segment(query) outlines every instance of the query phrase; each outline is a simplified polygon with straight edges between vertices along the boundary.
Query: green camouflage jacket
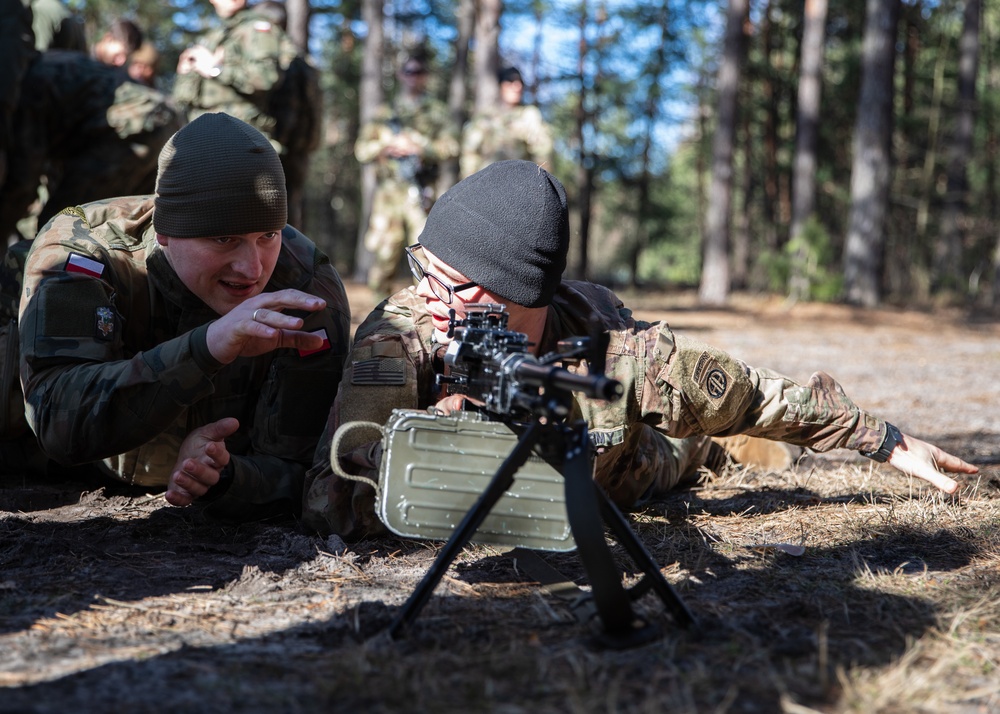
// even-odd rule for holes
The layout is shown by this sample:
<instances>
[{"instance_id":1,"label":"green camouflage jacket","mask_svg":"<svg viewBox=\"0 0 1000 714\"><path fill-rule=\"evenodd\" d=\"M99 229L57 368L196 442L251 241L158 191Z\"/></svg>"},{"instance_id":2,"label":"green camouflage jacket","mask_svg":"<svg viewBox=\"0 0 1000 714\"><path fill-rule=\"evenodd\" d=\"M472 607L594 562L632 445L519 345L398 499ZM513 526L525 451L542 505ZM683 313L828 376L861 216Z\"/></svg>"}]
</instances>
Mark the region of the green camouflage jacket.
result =
<instances>
[{"instance_id":1,"label":"green camouflage jacket","mask_svg":"<svg viewBox=\"0 0 1000 714\"><path fill-rule=\"evenodd\" d=\"M643 454L625 454L621 451L648 443L634 436L650 429L672 436L748 434L810 447L822 451L840 447L858 450L876 450L885 437L885 423L858 408L831 377L819 371L803 386L768 370L752 368L721 351L673 333L666 323L638 322L610 290L587 282L563 281L550 307L540 354L555 351L559 339L587 334L593 318L610 334L605 373L624 384L625 396L612 404L575 394L575 416L585 419L598 452L595 477L621 507L629 507L649 483L628 484L618 472L625 466L642 470ZM380 304L358 329L337 397L306 482L303 519L311 528L352 538L381 531L373 509L372 488L334 476L329 466L331 438L339 425L354 421L385 423L394 408L425 409L439 400L434 374L442 369L433 340L433 326L423 298L411 286ZM379 445L364 443L361 431L356 440L343 442L341 464L346 471L377 479Z\"/></svg>"},{"instance_id":2,"label":"green camouflage jacket","mask_svg":"<svg viewBox=\"0 0 1000 714\"><path fill-rule=\"evenodd\" d=\"M434 182L439 164L458 156L460 151L459 138L446 106L441 102L428 95L423 95L415 102L404 96L398 96L391 106L385 105L380 108L373 120L364 125L355 144L355 156L361 164L376 162L376 174L380 184L389 181L405 184L418 180L427 185ZM394 136L406 133L423 151L416 162L380 157L380 153L392 142Z\"/></svg>"},{"instance_id":3,"label":"green camouflage jacket","mask_svg":"<svg viewBox=\"0 0 1000 714\"><path fill-rule=\"evenodd\" d=\"M174 468L180 443L193 429L227 416L240 420L240 429L227 443L233 463L231 486L212 507L231 517L252 518L279 510L299 510L303 478L340 379L350 330L349 308L341 280L325 255L307 238L289 226L282 232L282 250L266 291L294 288L325 298L327 309L307 317L304 330L325 330L331 347L306 356L286 349L221 365L209 355L206 338L208 324L218 316L182 284L155 240L152 196L114 199L62 211L41 231L28 257L20 306L21 372L28 421L49 457L66 464L101 462L105 471L129 483L163 486Z\"/></svg>"},{"instance_id":4,"label":"green camouflage jacket","mask_svg":"<svg viewBox=\"0 0 1000 714\"><path fill-rule=\"evenodd\" d=\"M223 53L218 76L209 79L194 72L177 75L173 91L174 99L188 111L188 119L193 120L202 114L210 112L224 112L247 122L270 137L275 129L275 119L268 111L268 102L271 91L281 82L286 67L296 54L294 45L283 30L263 15L247 8L224 20L222 26L205 34L198 43L214 52L221 48Z\"/></svg>"},{"instance_id":5,"label":"green camouflage jacket","mask_svg":"<svg viewBox=\"0 0 1000 714\"><path fill-rule=\"evenodd\" d=\"M537 107L528 104L514 107L500 107L492 112L477 114L463 130L461 165L461 177L466 177L493 163L503 160L526 160L552 168L553 141L551 131Z\"/></svg>"}]
</instances>

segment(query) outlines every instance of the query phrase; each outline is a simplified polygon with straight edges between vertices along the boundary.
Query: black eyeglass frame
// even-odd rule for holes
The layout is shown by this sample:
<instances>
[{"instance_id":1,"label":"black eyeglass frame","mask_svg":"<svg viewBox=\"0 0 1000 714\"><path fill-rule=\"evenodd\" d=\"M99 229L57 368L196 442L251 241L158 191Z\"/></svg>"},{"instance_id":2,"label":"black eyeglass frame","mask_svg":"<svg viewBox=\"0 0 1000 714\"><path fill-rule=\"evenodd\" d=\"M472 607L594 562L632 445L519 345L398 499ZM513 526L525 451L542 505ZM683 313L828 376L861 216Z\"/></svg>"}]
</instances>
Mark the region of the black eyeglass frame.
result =
<instances>
[{"instance_id":1,"label":"black eyeglass frame","mask_svg":"<svg viewBox=\"0 0 1000 714\"><path fill-rule=\"evenodd\" d=\"M411 273L418 283L426 277L431 290L437 298L447 305L452 305L456 292L478 286L477 282L471 281L455 285L446 282L438 276L426 270L414 254L415 249L422 249L422 245L418 243L409 246L405 246L404 250Z\"/></svg>"}]
</instances>

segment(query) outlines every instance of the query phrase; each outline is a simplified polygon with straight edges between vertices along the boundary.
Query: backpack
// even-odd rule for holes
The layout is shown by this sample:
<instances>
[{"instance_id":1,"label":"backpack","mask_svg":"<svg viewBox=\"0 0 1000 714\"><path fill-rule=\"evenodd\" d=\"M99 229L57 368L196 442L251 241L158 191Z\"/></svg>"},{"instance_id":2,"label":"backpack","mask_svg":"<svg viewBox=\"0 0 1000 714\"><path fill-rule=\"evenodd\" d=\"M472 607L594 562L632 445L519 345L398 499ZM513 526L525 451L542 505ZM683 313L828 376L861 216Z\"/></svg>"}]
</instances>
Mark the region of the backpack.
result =
<instances>
[{"instance_id":1,"label":"backpack","mask_svg":"<svg viewBox=\"0 0 1000 714\"><path fill-rule=\"evenodd\" d=\"M316 150L321 142L323 111L319 71L306 56L298 52L291 40L287 40L288 48L283 49L284 76L281 82L272 89L269 95L266 113L274 118L275 126L270 136L290 153L303 154Z\"/></svg>"}]
</instances>

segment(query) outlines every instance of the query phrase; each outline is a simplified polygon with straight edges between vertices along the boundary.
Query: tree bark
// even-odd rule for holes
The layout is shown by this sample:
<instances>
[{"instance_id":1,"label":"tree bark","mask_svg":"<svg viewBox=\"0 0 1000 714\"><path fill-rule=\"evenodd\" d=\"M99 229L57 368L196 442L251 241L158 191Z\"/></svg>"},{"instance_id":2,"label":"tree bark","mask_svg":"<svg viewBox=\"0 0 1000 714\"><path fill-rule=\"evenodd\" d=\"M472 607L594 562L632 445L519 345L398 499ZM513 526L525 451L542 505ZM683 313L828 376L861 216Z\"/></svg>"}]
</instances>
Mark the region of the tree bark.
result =
<instances>
[{"instance_id":1,"label":"tree bark","mask_svg":"<svg viewBox=\"0 0 1000 714\"><path fill-rule=\"evenodd\" d=\"M845 297L848 302L873 307L881 302L881 278L885 245L884 225L887 207L891 168L892 103L896 34L901 0L867 0L862 55L861 86L853 144L853 162L851 180L851 205L844 260Z\"/></svg>"},{"instance_id":2,"label":"tree bark","mask_svg":"<svg viewBox=\"0 0 1000 714\"><path fill-rule=\"evenodd\" d=\"M815 210L816 150L821 103L822 67L827 9L827 0L806 0L804 8L804 29L801 50L795 156L793 170L792 213L790 240L794 243L801 239L806 223ZM795 299L804 299L808 297L810 285L808 277L803 269L806 256L805 246L799 246L797 258L794 262L790 285L790 296Z\"/></svg>"},{"instance_id":3,"label":"tree bark","mask_svg":"<svg viewBox=\"0 0 1000 714\"><path fill-rule=\"evenodd\" d=\"M744 29L749 7L749 0L729 0L723 56L717 81L718 103L712 162L712 177L709 192L699 299L703 304L714 305L726 304L729 292L729 237L733 176L733 158L737 119L737 102L741 71L745 53L745 38Z\"/></svg>"},{"instance_id":4,"label":"tree bark","mask_svg":"<svg viewBox=\"0 0 1000 714\"><path fill-rule=\"evenodd\" d=\"M585 128L589 121L587 106L588 85L586 79L586 59L589 52L589 47L586 32L589 21L589 2L585 0L581 4L579 24L579 41L578 64L579 94L576 110L575 137L578 148L577 183L577 199L579 255L576 276L580 279L587 279L589 258L588 253L592 195L592 159L589 155L585 141Z\"/></svg>"},{"instance_id":5,"label":"tree bark","mask_svg":"<svg viewBox=\"0 0 1000 714\"><path fill-rule=\"evenodd\" d=\"M286 0L285 4L287 15L287 34L303 53L308 54L309 38L309 24L311 16L310 0Z\"/></svg>"},{"instance_id":6,"label":"tree bark","mask_svg":"<svg viewBox=\"0 0 1000 714\"><path fill-rule=\"evenodd\" d=\"M384 99L384 92L382 82L382 66L384 55L384 0L362 0L362 19L368 29L368 34L364 44L359 92L359 119L362 126L367 122L372 120ZM357 282L366 283L368 272L373 262L373 256L364 248L364 239L371 211L371 204L376 182L374 164L368 164L361 167L361 185L362 207L356 248L354 277Z\"/></svg>"},{"instance_id":7,"label":"tree bark","mask_svg":"<svg viewBox=\"0 0 1000 714\"><path fill-rule=\"evenodd\" d=\"M976 79L979 61L979 38L981 15L981 0L965 0L963 29L959 45L958 91L957 111L949 149L947 169L947 188L944 202L941 234L935 246L935 287L959 291L962 287L962 260L969 186L966 168L972 157L973 135L976 116Z\"/></svg>"},{"instance_id":8,"label":"tree bark","mask_svg":"<svg viewBox=\"0 0 1000 714\"><path fill-rule=\"evenodd\" d=\"M458 24L458 33L455 44L455 59L450 78L448 102L451 119L455 126L460 132L467 118L466 111L469 44L474 33L476 11L475 0L460 0L456 13ZM459 157L454 158L442 164L439 182L439 194L457 182L460 174Z\"/></svg>"},{"instance_id":9,"label":"tree bark","mask_svg":"<svg viewBox=\"0 0 1000 714\"><path fill-rule=\"evenodd\" d=\"M478 0L478 15L475 27L475 41L476 51L474 67L475 95L475 112L485 112L494 108L499 103L499 88L497 78L499 67L499 42L500 22L503 6L502 0Z\"/></svg>"}]
</instances>

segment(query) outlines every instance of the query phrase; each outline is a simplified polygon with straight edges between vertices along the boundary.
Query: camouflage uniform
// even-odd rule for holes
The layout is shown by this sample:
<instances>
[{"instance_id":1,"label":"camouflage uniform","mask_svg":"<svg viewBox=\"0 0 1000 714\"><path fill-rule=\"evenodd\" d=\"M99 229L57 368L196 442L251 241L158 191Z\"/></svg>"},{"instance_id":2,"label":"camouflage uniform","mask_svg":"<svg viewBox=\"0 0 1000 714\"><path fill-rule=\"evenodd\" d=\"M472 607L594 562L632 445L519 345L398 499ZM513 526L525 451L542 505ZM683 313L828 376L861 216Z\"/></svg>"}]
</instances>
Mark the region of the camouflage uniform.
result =
<instances>
[{"instance_id":1,"label":"camouflage uniform","mask_svg":"<svg viewBox=\"0 0 1000 714\"><path fill-rule=\"evenodd\" d=\"M491 113L477 114L464 129L461 162L461 173L464 178L497 161L513 159L528 160L552 170L553 141L550 129L536 106L519 105L514 107L499 107Z\"/></svg>"},{"instance_id":2,"label":"camouflage uniform","mask_svg":"<svg viewBox=\"0 0 1000 714\"><path fill-rule=\"evenodd\" d=\"M270 107L271 94L282 82L288 67L300 52L288 35L265 14L246 8L222 21L222 26L205 34L198 43L213 52L222 49L222 59L217 77L204 77L195 72L176 75L172 97L187 111L189 122L206 113L223 112L247 122L267 136L278 153L284 170L289 201L289 223L301 226L301 216L296 213L307 172L307 155L289 149L275 138L276 118ZM298 107L299 111L309 111L303 107Z\"/></svg>"},{"instance_id":3,"label":"camouflage uniform","mask_svg":"<svg viewBox=\"0 0 1000 714\"><path fill-rule=\"evenodd\" d=\"M376 186L364 247L374 255L374 262L369 272L368 285L380 296L388 295L392 290L392 280L402 256L404 246L415 242L425 223L427 211L435 198L435 184L440 163L453 159L459 154L459 142L446 106L432 97L425 95L415 102L401 95L391 106L382 107L375 119L364 126L355 145L355 156L362 164L376 162ZM420 157L397 159L380 156L398 134L406 134L424 150Z\"/></svg>"},{"instance_id":4,"label":"camouflage uniform","mask_svg":"<svg viewBox=\"0 0 1000 714\"><path fill-rule=\"evenodd\" d=\"M28 215L42 176L47 176L49 197L38 217L39 226L63 208L113 196L152 192L154 188L159 150L182 125L181 114L162 92L131 82L119 68L107 66L78 52L52 51L43 53L29 68L22 84L32 90L23 92L13 119L13 137L8 156L8 174L0 196L0 235L11 235L18 220Z\"/></svg>"},{"instance_id":5,"label":"camouflage uniform","mask_svg":"<svg viewBox=\"0 0 1000 714\"><path fill-rule=\"evenodd\" d=\"M220 365L209 353L206 339L208 324L218 316L183 285L154 238L152 196L113 199L63 211L38 235L28 259L20 308L21 372L28 420L47 455L67 465L99 461L102 470L126 482L147 486L165 486L177 459L179 445L192 430L225 417L237 417L241 429L226 441L232 457L230 488L211 506L222 514L254 518L280 509L298 511L304 477L340 378L350 331L349 308L341 280L327 258L311 241L290 226L283 229L281 253L266 291L295 288L324 298L328 307L305 318L305 331L325 330L331 347L304 356L295 350L281 350ZM80 264L91 268L91 274L75 272Z\"/></svg>"},{"instance_id":6,"label":"camouflage uniform","mask_svg":"<svg viewBox=\"0 0 1000 714\"><path fill-rule=\"evenodd\" d=\"M559 339L587 333L593 318L610 334L605 373L623 383L626 396L611 404L575 394L575 417L586 419L597 452L595 477L619 506L629 509L645 495L670 489L698 467L707 452L708 435L747 434L825 450L839 447L860 450L877 450L887 432L884 422L860 410L828 375L818 372L803 386L770 371L751 368L720 351L673 333L667 324L637 321L610 290L590 283L563 280L549 309L540 352L553 352ZM425 409L440 400L433 375L443 369L433 341L433 326L424 300L410 287L381 304L358 329L340 389L306 483L303 520L315 530L353 537L376 534L383 530L374 513L371 487L334 476L329 466L331 437L339 425L354 421L386 422L393 408ZM361 439L342 443L341 463L348 472L377 479L380 445L360 443Z\"/></svg>"}]
</instances>

